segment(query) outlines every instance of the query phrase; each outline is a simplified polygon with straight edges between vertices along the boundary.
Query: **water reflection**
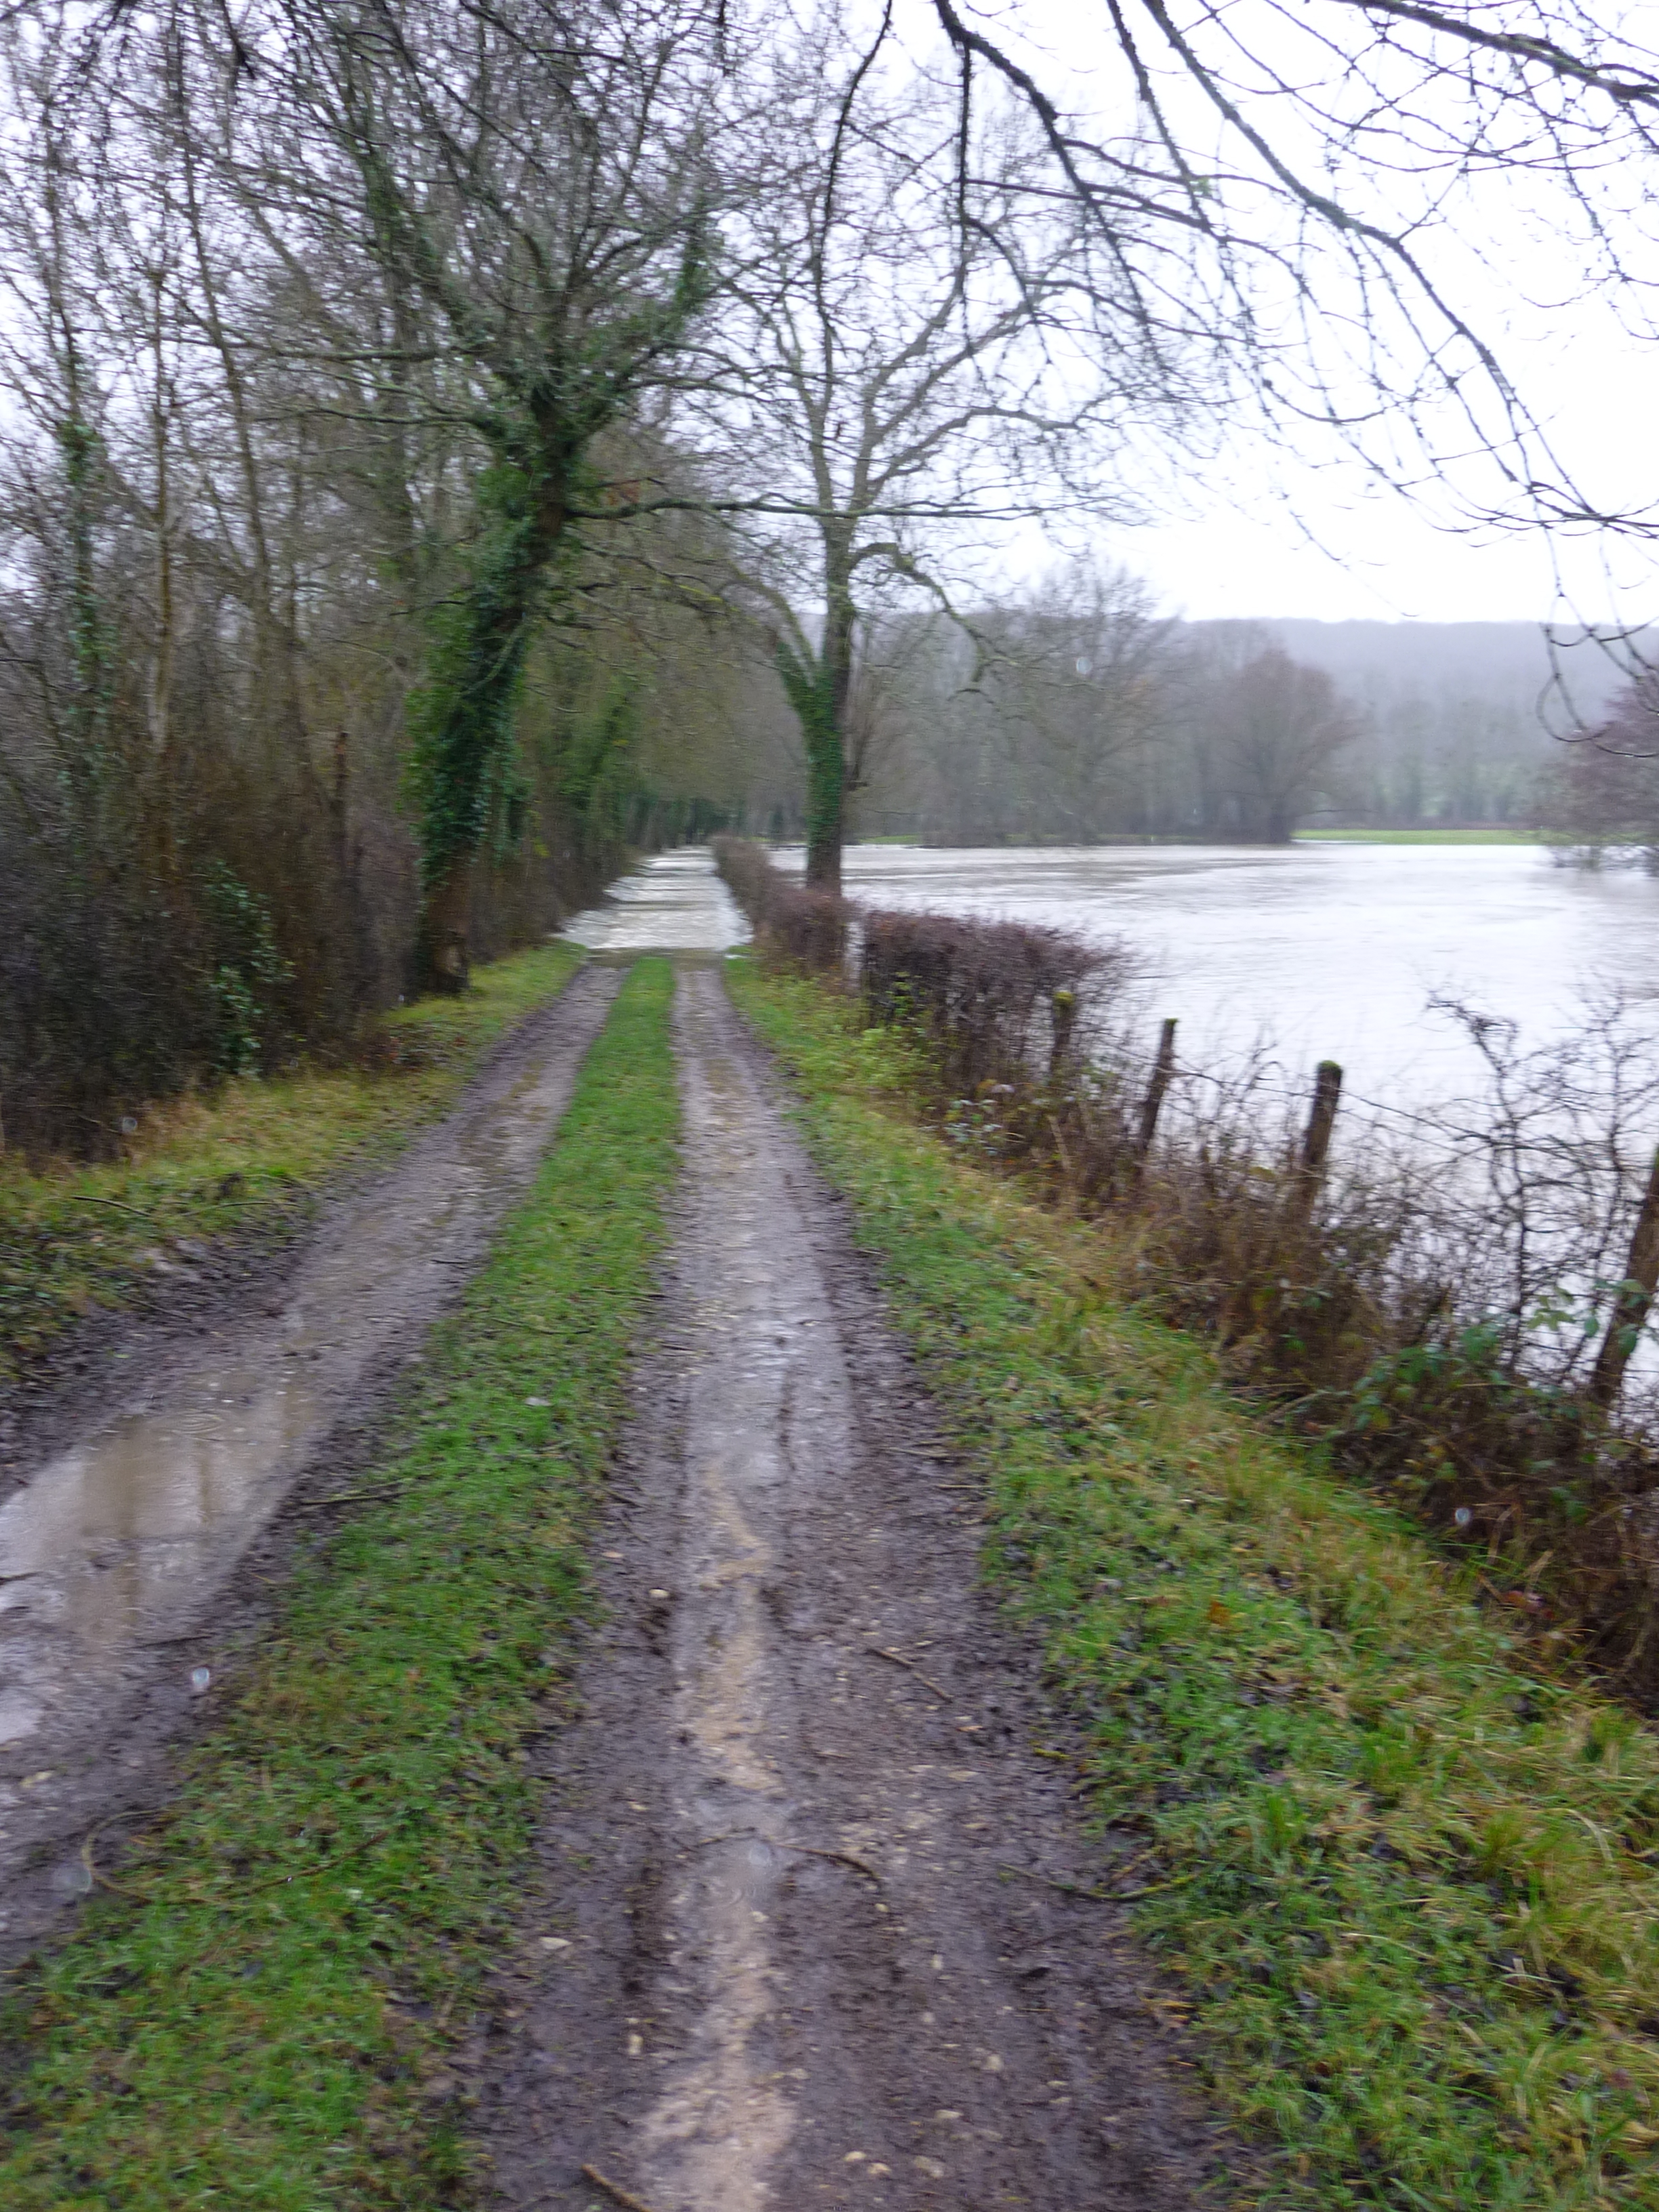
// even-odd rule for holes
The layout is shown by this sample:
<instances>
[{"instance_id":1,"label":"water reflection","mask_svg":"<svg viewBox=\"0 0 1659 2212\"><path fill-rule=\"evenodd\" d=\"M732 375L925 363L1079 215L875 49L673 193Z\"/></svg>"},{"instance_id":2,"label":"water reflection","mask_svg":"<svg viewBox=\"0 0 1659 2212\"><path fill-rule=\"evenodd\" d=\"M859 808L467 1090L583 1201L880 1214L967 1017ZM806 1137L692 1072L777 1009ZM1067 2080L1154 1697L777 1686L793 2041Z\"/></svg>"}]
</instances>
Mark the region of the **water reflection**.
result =
<instances>
[{"instance_id":1,"label":"water reflection","mask_svg":"<svg viewBox=\"0 0 1659 2212\"><path fill-rule=\"evenodd\" d=\"M563 1107L582 1052L600 1025L619 979L614 971L594 971L569 986L542 1054L524 1073L490 1078L454 1121L429 1134L396 1170L340 1214L289 1279L281 1307L234 1341L204 1346L199 1360L146 1406L45 1464L0 1510L0 1747L37 1735L52 1713L106 1700L131 1669L134 1650L177 1639L196 1618L369 1372L406 1332L446 1304L499 1210L529 1176Z\"/></svg>"}]
</instances>

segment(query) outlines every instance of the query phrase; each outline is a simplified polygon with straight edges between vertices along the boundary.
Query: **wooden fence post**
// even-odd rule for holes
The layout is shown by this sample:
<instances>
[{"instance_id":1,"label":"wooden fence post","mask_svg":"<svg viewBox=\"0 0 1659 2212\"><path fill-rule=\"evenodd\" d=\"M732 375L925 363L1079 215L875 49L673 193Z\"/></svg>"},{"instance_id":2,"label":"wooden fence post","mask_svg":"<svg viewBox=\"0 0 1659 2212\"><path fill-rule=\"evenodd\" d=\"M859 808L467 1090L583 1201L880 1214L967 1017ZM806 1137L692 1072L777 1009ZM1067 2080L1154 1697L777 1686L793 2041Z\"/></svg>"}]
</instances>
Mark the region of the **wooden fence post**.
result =
<instances>
[{"instance_id":1,"label":"wooden fence post","mask_svg":"<svg viewBox=\"0 0 1659 2212\"><path fill-rule=\"evenodd\" d=\"M1615 1297L1613 1313L1599 1351L1587 1392L1592 1402L1606 1409L1618 1396L1626 1365L1633 1352L1659 1284L1659 1154L1656 1151L1632 1234L1625 1275Z\"/></svg>"},{"instance_id":2,"label":"wooden fence post","mask_svg":"<svg viewBox=\"0 0 1659 2212\"><path fill-rule=\"evenodd\" d=\"M1300 1164L1304 1173L1316 1177L1322 1170L1327 1159L1343 1081L1343 1070L1338 1063L1325 1060L1317 1065L1314 1097L1302 1146Z\"/></svg>"},{"instance_id":3,"label":"wooden fence post","mask_svg":"<svg viewBox=\"0 0 1659 2212\"><path fill-rule=\"evenodd\" d=\"M1292 1181L1291 1202L1293 1212L1305 1218L1311 1214L1327 1160L1341 1091L1343 1072L1339 1063L1324 1060L1317 1065L1313 1098Z\"/></svg>"},{"instance_id":4,"label":"wooden fence post","mask_svg":"<svg viewBox=\"0 0 1659 2212\"><path fill-rule=\"evenodd\" d=\"M1062 987L1053 993L1051 1002L1052 1036L1048 1074L1051 1087L1058 1081L1069 1060L1077 1011L1076 994Z\"/></svg>"},{"instance_id":5,"label":"wooden fence post","mask_svg":"<svg viewBox=\"0 0 1659 2212\"><path fill-rule=\"evenodd\" d=\"M1142 1104L1135 1147L1137 1159L1143 1162L1150 1152L1164 1101L1174 1073L1176 1020L1170 1017L1163 1022L1160 1040L1149 1085Z\"/></svg>"}]
</instances>

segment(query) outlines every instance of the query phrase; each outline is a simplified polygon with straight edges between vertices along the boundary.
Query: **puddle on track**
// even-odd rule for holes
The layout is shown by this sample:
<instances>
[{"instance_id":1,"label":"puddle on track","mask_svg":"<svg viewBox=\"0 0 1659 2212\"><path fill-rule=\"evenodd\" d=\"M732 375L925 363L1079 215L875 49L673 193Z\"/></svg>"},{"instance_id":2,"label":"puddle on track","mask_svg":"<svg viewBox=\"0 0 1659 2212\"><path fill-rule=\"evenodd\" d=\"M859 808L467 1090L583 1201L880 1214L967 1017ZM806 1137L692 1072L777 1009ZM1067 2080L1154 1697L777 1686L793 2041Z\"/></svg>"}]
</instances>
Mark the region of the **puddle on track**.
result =
<instances>
[{"instance_id":1,"label":"puddle on track","mask_svg":"<svg viewBox=\"0 0 1659 2212\"><path fill-rule=\"evenodd\" d=\"M686 848L656 855L611 887L604 903L574 917L563 934L592 950L604 952L725 951L750 940L750 928L714 870L707 848Z\"/></svg>"},{"instance_id":2,"label":"puddle on track","mask_svg":"<svg viewBox=\"0 0 1659 2212\"><path fill-rule=\"evenodd\" d=\"M588 968L520 1033L448 1121L417 1141L394 1170L324 1223L267 1316L212 1349L199 1346L149 1380L144 1399L98 1434L45 1462L0 1509L0 1772L80 1765L83 1780L161 1654L206 1625L231 1573L364 1383L455 1297L504 1207L526 1185L568 1099L575 1074L621 981L620 968ZM0 1827L0 1874L27 1838ZM0 1816L10 1814L18 1793L0 1779Z\"/></svg>"}]
</instances>

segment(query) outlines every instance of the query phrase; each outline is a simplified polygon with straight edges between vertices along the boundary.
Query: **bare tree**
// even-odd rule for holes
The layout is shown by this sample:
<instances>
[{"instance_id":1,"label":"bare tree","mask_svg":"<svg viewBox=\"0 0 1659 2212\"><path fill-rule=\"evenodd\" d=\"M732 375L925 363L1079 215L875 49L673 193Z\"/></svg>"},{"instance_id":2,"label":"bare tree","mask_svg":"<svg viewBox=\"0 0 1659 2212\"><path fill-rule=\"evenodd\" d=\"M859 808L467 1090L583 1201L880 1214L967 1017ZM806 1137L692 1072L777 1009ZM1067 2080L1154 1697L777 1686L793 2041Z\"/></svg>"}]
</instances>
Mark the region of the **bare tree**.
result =
<instances>
[{"instance_id":1,"label":"bare tree","mask_svg":"<svg viewBox=\"0 0 1659 2212\"><path fill-rule=\"evenodd\" d=\"M348 11L294 0L255 57L285 95L268 110L249 190L273 238L297 237L307 278L329 264L346 276L366 258L393 311L392 331L366 348L386 413L435 414L470 432L470 545L445 604L434 611L424 681L412 704L422 866L422 972L438 988L465 983L473 864L507 793L514 708L526 653L574 520L603 507L592 449L679 348L708 295L714 182L705 149L720 79L720 13L702 0L643 0L624 10L538 0L411 5L371 0ZM415 373L435 356L445 370L429 399ZM350 330L337 277L332 306ZM252 48L246 21L232 35Z\"/></svg>"},{"instance_id":2,"label":"bare tree","mask_svg":"<svg viewBox=\"0 0 1659 2212\"><path fill-rule=\"evenodd\" d=\"M472 932L490 950L540 932L662 823L699 819L699 776L733 781L712 734L724 682L705 624L599 569L641 469L642 405L705 282L710 200L704 129L720 78L718 21L643 7L598 27L539 9L501 13L468 45L455 11L223 9L179 0L144 11L66 3L0 19L0 73L10 131L0 206L0 1073L13 1139L100 1144L129 1104L197 1079L351 1038L365 1011L404 989L419 913L473 894L444 980L455 982ZM423 854L405 823L413 719ZM525 116L542 70L573 94ZM448 141L420 137L419 99L437 102ZM471 126L454 105L470 87L488 109ZM678 701L690 681L706 703L689 718ZM663 540L684 518L636 525Z\"/></svg>"},{"instance_id":3,"label":"bare tree","mask_svg":"<svg viewBox=\"0 0 1659 2212\"><path fill-rule=\"evenodd\" d=\"M1169 717L1170 623L1157 618L1147 587L1122 571L1088 565L1051 578L1028 596L1010 621L981 623L982 634L997 638L999 651L980 680L1000 720L1028 820L1042 833L1083 843L1095 842L1121 816L1125 783L1133 768L1164 732Z\"/></svg>"},{"instance_id":4,"label":"bare tree","mask_svg":"<svg viewBox=\"0 0 1659 2212\"><path fill-rule=\"evenodd\" d=\"M854 703L862 638L873 615L908 594L950 610L973 571L1018 524L1121 506L1107 464L1135 432L1148 436L1180 412L1179 378L1108 313L1114 286L1072 210L1044 211L1036 199L1045 153L1027 122L1005 106L984 111L899 56L890 8L861 51L827 27L782 71L769 111L783 155L731 227L718 357L696 400L717 504L730 521L751 591L762 603L806 757L808 882L838 890L847 806L866 768Z\"/></svg>"},{"instance_id":5,"label":"bare tree","mask_svg":"<svg viewBox=\"0 0 1659 2212\"><path fill-rule=\"evenodd\" d=\"M1080 115L1024 37L1036 18L944 0L929 7L955 55L964 100L986 77L1018 98L1045 134L1051 167L1035 190L1061 194L1085 215L1121 271L1129 310L1149 329L1180 331L1232 364L1263 425L1300 444L1330 433L1347 441L1387 482L1436 496L1455 514L1547 525L1568 521L1650 532L1645 500L1616 513L1575 483L1466 294L1470 242L1483 238L1520 299L1541 259L1545 284L1583 295L1603 287L1628 321L1651 332L1650 231L1641 216L1659 125L1659 58L1635 35L1638 17L1610 18L1579 1L1316 0L1294 9L1277 0L1107 1L1099 22L1108 118ZM1516 226L1530 223L1538 252L1516 254Z\"/></svg>"},{"instance_id":6,"label":"bare tree","mask_svg":"<svg viewBox=\"0 0 1659 2212\"><path fill-rule=\"evenodd\" d=\"M1546 779L1540 796L1541 817L1559 857L1587 868L1599 867L1606 860L1637 860L1650 874L1659 874L1659 677L1647 672L1612 702L1611 710L1589 740L1568 747L1554 773Z\"/></svg>"},{"instance_id":7,"label":"bare tree","mask_svg":"<svg viewBox=\"0 0 1659 2212\"><path fill-rule=\"evenodd\" d=\"M1334 763L1358 733L1358 723L1327 672L1295 661L1279 647L1269 646L1236 663L1231 653L1212 654L1190 686L1188 741L1198 763L1201 814L1205 826L1273 845L1289 842L1297 819L1328 787Z\"/></svg>"}]
</instances>

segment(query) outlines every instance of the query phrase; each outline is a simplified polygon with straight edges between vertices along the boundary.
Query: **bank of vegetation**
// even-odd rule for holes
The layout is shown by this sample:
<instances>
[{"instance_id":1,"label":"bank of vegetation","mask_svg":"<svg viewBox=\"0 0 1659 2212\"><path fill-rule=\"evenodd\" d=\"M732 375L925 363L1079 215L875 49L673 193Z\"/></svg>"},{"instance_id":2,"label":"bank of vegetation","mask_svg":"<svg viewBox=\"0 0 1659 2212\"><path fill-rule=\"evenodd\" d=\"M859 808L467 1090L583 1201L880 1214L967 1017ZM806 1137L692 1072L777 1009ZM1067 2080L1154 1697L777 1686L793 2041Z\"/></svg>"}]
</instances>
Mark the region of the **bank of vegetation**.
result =
<instances>
[{"instance_id":1,"label":"bank of vegetation","mask_svg":"<svg viewBox=\"0 0 1659 2212\"><path fill-rule=\"evenodd\" d=\"M60 1156L31 1164L20 1152L0 1158L0 1387L27 1373L76 1323L93 1313L138 1304L205 1266L233 1264L238 1247L286 1241L301 1231L331 1181L380 1164L419 1127L447 1109L488 1052L526 1015L564 986L582 957L575 946L556 943L477 968L466 996L428 999L388 1012L348 1065L236 1075L206 1090L143 1108L116 1136L116 1157L89 1162Z\"/></svg>"},{"instance_id":2,"label":"bank of vegetation","mask_svg":"<svg viewBox=\"0 0 1659 2212\"><path fill-rule=\"evenodd\" d=\"M629 1352L645 1311L677 1160L678 1108L667 1024L673 978L665 962L635 966L585 1066L555 1146L455 1316L439 1327L384 1449L317 1528L258 1652L211 1697L213 1727L190 1756L177 1803L118 1852L105 1834L86 1846L97 1887L70 1941L9 1984L3 2012L9 2059L0 2201L20 2212L247 2203L282 2212L453 2203L468 2197L464 2077L454 2070L488 1975L557 1929L519 1923L522 1870L539 1798L532 1749L564 1716L574 1631L588 1612L584 1554L621 1420Z\"/></svg>"},{"instance_id":3,"label":"bank of vegetation","mask_svg":"<svg viewBox=\"0 0 1659 2212\"><path fill-rule=\"evenodd\" d=\"M983 1478L988 1572L1037 1636L1079 1729L1078 1771L1087 1804L1134 1849L1103 1876L1170 1975L1164 2015L1198 2031L1186 2048L1240 2118L1279 2153L1277 2200L1323 2206L1577 2208L1659 2205L1659 1744L1634 1713L1518 1632L1522 1617L1482 1602L1483 1562L1436 1547L1410 1519L1240 1398L1224 1349L1163 1320L1142 1220L1045 1202L1050 1164L966 1140L960 1115L941 1109L941 1049L918 1000L903 1019L878 1022L838 979L772 959L727 964L736 1000L795 1079L800 1119L822 1166L853 1202L858 1238L882 1269L890 1317L911 1342L962 1454Z\"/></svg>"},{"instance_id":4,"label":"bank of vegetation","mask_svg":"<svg viewBox=\"0 0 1659 2212\"><path fill-rule=\"evenodd\" d=\"M908 1041L917 1103L957 1147L1094 1225L1114 1278L1164 1316L1218 1342L1229 1373L1341 1465L1473 1560L1487 1595L1547 1656L1575 1655L1648 1711L1659 1702L1659 1431L1648 1355L1638 1349L1659 1271L1651 1129L1659 1087L1650 1052L1616 1004L1587 1011L1584 1028L1564 1049L1524 1054L1508 1024L1453 1006L1485 1067L1486 1089L1461 1105L1406 1116L1341 1097L1340 1069L1296 1077L1259 1058L1230 1072L1186 1067L1171 1022L1153 1043L1127 951L1024 926L860 908L786 882L752 843L718 839L720 865L772 956L844 989L860 1021Z\"/></svg>"}]
</instances>

